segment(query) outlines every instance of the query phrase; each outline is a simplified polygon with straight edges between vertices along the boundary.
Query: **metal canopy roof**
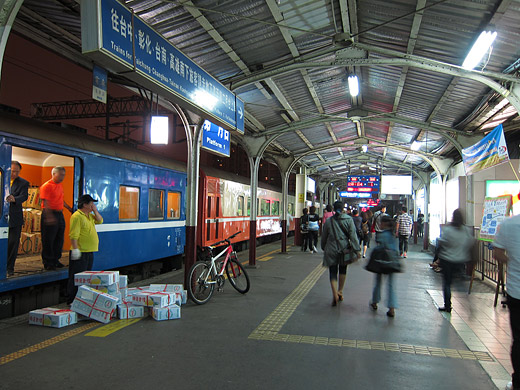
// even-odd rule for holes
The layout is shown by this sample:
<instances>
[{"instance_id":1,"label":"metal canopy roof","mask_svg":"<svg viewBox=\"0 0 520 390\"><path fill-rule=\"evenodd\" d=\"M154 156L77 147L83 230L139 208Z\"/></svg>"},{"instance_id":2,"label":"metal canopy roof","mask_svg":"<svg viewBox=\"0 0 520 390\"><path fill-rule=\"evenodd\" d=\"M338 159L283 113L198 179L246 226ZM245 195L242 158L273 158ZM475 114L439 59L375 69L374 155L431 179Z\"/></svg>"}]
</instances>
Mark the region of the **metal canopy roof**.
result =
<instances>
[{"instance_id":1,"label":"metal canopy roof","mask_svg":"<svg viewBox=\"0 0 520 390\"><path fill-rule=\"evenodd\" d=\"M496 28L498 36L490 53L478 70L496 73L494 79L507 89L517 84L520 52L520 0L444 0L438 1L416 0L219 0L166 1L154 0L128 0L123 2L198 64L231 89L246 103L246 132L253 137L265 134L277 138L267 152L298 157L305 154L301 162L321 177L334 178L347 173L366 173L383 168L385 173L432 170L423 157L444 159L447 155L455 155L452 140L460 141L468 135L478 135L503 122L506 132L520 128L517 111L499 94L487 86L452 67L445 67L439 62L460 66L473 43L484 28ZM14 28L30 35L31 27L76 51L80 51L80 31L79 0L25 0ZM348 74L357 74L360 80L360 95L353 99L349 93L347 79ZM421 144L416 153L409 148L414 140ZM369 146L366 154L359 151L363 143Z\"/></svg>"}]
</instances>

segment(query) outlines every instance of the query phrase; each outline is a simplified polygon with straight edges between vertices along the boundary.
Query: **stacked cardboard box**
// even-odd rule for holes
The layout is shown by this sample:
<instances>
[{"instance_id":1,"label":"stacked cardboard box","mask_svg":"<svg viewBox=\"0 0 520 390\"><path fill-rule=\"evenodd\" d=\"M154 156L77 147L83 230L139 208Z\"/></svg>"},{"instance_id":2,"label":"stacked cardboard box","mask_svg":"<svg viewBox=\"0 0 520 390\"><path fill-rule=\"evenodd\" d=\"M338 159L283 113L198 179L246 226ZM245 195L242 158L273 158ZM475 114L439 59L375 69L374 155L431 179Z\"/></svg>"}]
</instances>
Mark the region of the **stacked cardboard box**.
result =
<instances>
[{"instance_id":1,"label":"stacked cardboard box","mask_svg":"<svg viewBox=\"0 0 520 390\"><path fill-rule=\"evenodd\" d=\"M119 275L119 271L86 271L84 272L75 274L74 282L76 286L85 285L91 288L93 288L99 291L117 298L119 303L121 303L122 296L119 285L122 278L126 285L126 276L122 277Z\"/></svg>"},{"instance_id":2,"label":"stacked cardboard box","mask_svg":"<svg viewBox=\"0 0 520 390\"><path fill-rule=\"evenodd\" d=\"M150 291L156 291L171 292L175 294L175 298L179 304L186 304L187 300L187 290L184 290L182 284L152 284L148 287Z\"/></svg>"},{"instance_id":3,"label":"stacked cardboard box","mask_svg":"<svg viewBox=\"0 0 520 390\"><path fill-rule=\"evenodd\" d=\"M23 224L18 254L36 254L41 253L42 246L41 243L41 216L42 212L40 210L27 208L23 210L24 220L24 226Z\"/></svg>"},{"instance_id":4,"label":"stacked cardboard box","mask_svg":"<svg viewBox=\"0 0 520 390\"><path fill-rule=\"evenodd\" d=\"M81 285L71 306L71 310L95 320L104 323L109 323L116 308L118 298L108 294L103 293L96 289Z\"/></svg>"},{"instance_id":5,"label":"stacked cardboard box","mask_svg":"<svg viewBox=\"0 0 520 390\"><path fill-rule=\"evenodd\" d=\"M69 310L63 310L55 308L47 308L43 309L34 310L29 313L29 324L59 328L71 325L77 323L77 313L73 311Z\"/></svg>"},{"instance_id":6,"label":"stacked cardboard box","mask_svg":"<svg viewBox=\"0 0 520 390\"><path fill-rule=\"evenodd\" d=\"M133 304L131 296L129 297L123 298L122 303L118 304L118 317L121 319L125 319L138 318L147 317L148 313L147 307Z\"/></svg>"},{"instance_id":7,"label":"stacked cardboard box","mask_svg":"<svg viewBox=\"0 0 520 390\"><path fill-rule=\"evenodd\" d=\"M159 321L164 320L177 319L181 317L180 306L183 300L182 297L183 292L182 285L169 284L153 284L148 287L148 290L140 291L135 292L132 296L133 304L146 306L150 307L150 314L155 320Z\"/></svg>"},{"instance_id":8,"label":"stacked cardboard box","mask_svg":"<svg viewBox=\"0 0 520 390\"><path fill-rule=\"evenodd\" d=\"M41 231L41 227L42 211L35 209L30 209L31 221L31 228L32 232L39 232Z\"/></svg>"},{"instance_id":9,"label":"stacked cardboard box","mask_svg":"<svg viewBox=\"0 0 520 390\"><path fill-rule=\"evenodd\" d=\"M28 198L22 205L22 207L27 208L35 208L39 209L40 207L39 187L30 187L28 190Z\"/></svg>"}]
</instances>

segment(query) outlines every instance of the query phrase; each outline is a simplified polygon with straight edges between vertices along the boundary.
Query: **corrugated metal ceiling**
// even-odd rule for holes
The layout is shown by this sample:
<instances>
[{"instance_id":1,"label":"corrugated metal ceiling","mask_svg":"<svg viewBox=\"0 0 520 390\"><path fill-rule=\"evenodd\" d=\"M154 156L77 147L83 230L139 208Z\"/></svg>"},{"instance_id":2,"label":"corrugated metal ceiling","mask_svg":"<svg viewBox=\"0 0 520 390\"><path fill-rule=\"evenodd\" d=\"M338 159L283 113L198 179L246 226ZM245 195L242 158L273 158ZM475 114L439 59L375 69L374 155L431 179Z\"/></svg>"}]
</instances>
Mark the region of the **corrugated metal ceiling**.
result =
<instances>
[{"instance_id":1,"label":"corrugated metal ceiling","mask_svg":"<svg viewBox=\"0 0 520 390\"><path fill-rule=\"evenodd\" d=\"M123 2L196 62L224 84L230 86L267 69L275 69L294 62L303 63L308 56L316 56L311 61L330 62L330 67L311 67L276 74L235 90L239 97L244 100L247 112L268 131L312 118L323 118L322 122L310 127L297 127L302 132L288 132L276 140L282 147L296 156L324 145L331 145L329 149L303 157L303 163L321 173L334 174L335 168L346 166L338 159L359 157L358 144L352 143L358 138L378 141L369 147L370 165L378 164L383 157L391 162L410 164L417 169L431 169L419 154L442 149L449 155L451 149L441 135L426 130L430 124L450 127L459 126L458 130L481 131L504 121L510 125L508 130L517 129L520 121L510 120L519 114L485 85L476 81L410 66L374 64L374 60L391 57L372 50L364 56L369 63L362 66L336 65L335 61L345 59L334 54L345 46L333 44L336 33L353 33L354 41L460 66L479 32L490 23L497 27L498 36L484 70L501 72L520 58L520 0L445 1L438 3L427 0L365 0L361 1L331 0L196 0L188 1L134 0ZM50 0L25 0L19 19L36 25L44 31L74 48L72 40L51 29L53 23L79 38L80 22L77 8ZM363 118L392 112L401 118L421 121L422 125L416 127L391 122L362 120ZM347 75L357 73L361 81L361 96L353 99L348 93ZM337 121L337 115L347 113L362 122L359 127L351 120ZM417 154L407 149L415 139L422 143ZM214 30L234 52L225 51L221 42L216 42ZM39 22L31 12L38 14L52 24ZM338 147L334 143L352 140L351 145ZM397 172L400 168L389 165L384 171ZM249 126L248 132L259 134L261 130ZM325 165L329 159L336 165ZM420 7L427 7L423 11L415 12ZM328 51L319 56L320 49ZM334 121L327 123L327 115Z\"/></svg>"}]
</instances>

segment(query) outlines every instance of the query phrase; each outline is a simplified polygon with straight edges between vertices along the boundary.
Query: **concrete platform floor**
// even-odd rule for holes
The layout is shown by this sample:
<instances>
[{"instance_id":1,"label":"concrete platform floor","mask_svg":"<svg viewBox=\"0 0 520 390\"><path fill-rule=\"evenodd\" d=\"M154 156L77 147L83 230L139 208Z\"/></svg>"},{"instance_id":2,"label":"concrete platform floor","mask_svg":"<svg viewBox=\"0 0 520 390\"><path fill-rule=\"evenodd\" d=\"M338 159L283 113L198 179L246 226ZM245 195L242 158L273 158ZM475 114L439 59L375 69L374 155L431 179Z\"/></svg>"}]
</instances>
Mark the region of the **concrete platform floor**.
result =
<instances>
[{"instance_id":1,"label":"concrete platform floor","mask_svg":"<svg viewBox=\"0 0 520 390\"><path fill-rule=\"evenodd\" d=\"M133 321L113 321L109 326L89 321L61 329L46 328L28 325L26 316L0 321L0 389L104 389L108 388L141 389L167 388L194 389L484 389L503 388L509 377L505 367L504 349L507 345L507 310L500 307L492 308L492 288L477 281L471 296L467 296L468 279L457 279L454 284L454 312L450 315L439 314L436 303L442 295L440 276L429 269L430 255L421 253L418 246L411 246L404 273L396 275L396 288L399 304L395 319L386 316L386 284L383 285L383 300L378 311L372 312L368 305L371 296L373 275L364 270L362 262L349 267L344 301L337 307L331 307L331 295L327 270L321 266L322 254L303 253L293 246L287 254L279 254L279 242L258 247L258 268L248 268L252 285L249 294L240 295L229 284L206 305L199 306L189 303L182 307L182 320L157 322L150 318ZM502 331L494 341L504 343L495 349L503 362L493 355L493 348L478 337L490 339L494 320ZM141 283L180 283L182 272L163 275ZM99 332L102 337L92 336L91 331ZM238 255L245 262L247 252ZM470 327L479 325L473 335Z\"/></svg>"}]
</instances>

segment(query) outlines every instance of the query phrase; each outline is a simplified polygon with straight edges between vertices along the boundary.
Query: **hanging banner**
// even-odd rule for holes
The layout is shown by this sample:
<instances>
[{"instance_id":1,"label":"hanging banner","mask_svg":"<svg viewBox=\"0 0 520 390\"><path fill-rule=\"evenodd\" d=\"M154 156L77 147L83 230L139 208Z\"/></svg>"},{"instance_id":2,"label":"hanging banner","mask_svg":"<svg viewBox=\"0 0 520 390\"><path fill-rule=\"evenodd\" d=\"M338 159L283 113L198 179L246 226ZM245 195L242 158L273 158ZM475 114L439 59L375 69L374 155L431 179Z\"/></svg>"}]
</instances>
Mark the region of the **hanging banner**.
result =
<instances>
[{"instance_id":1,"label":"hanging banner","mask_svg":"<svg viewBox=\"0 0 520 390\"><path fill-rule=\"evenodd\" d=\"M94 66L93 71L93 85L92 98L96 100L106 104L107 100L107 72L103 69L97 66Z\"/></svg>"},{"instance_id":2,"label":"hanging banner","mask_svg":"<svg viewBox=\"0 0 520 390\"><path fill-rule=\"evenodd\" d=\"M509 161L509 157L506 143L502 125L499 125L479 142L469 147L462 150L463 161L466 175L470 175L474 173L500 164Z\"/></svg>"},{"instance_id":3,"label":"hanging banner","mask_svg":"<svg viewBox=\"0 0 520 390\"><path fill-rule=\"evenodd\" d=\"M117 0L81 0L82 53L114 73L123 73L128 78L143 86L176 102L202 116L209 117L215 123L244 134L244 103L236 95L180 51L133 12Z\"/></svg>"}]
</instances>

